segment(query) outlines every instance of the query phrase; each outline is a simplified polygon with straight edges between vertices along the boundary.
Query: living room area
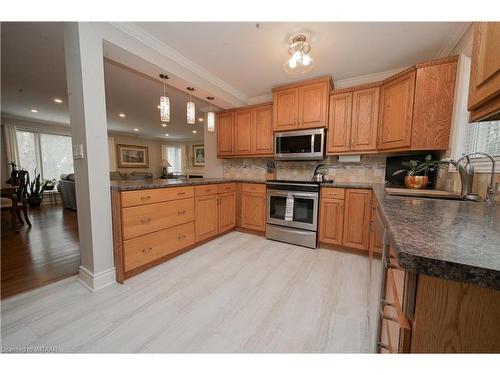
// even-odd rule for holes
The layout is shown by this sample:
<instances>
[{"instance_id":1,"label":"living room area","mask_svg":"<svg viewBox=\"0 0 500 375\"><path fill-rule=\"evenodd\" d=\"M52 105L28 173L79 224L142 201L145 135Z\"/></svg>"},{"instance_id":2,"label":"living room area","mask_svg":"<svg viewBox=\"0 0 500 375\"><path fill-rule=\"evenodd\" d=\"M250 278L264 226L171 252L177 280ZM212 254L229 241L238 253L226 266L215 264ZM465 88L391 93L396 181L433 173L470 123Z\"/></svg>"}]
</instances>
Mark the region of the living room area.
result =
<instances>
[{"instance_id":1,"label":"living room area","mask_svg":"<svg viewBox=\"0 0 500 375\"><path fill-rule=\"evenodd\" d=\"M78 157L73 143L68 104L63 25L59 23L2 23L2 43L1 170L2 208L1 299L6 298L78 274L81 262L77 199L78 184L74 174L74 162ZM205 169L204 132L208 108L218 109L208 99L204 101L192 96L192 90L184 90L168 85L167 77L152 77L104 57L104 66L110 181L161 178L190 178L203 177ZM159 98L165 94L169 99L169 119L163 118ZM188 102L194 103L194 123L190 124L186 118L186 106Z\"/></svg>"}]
</instances>

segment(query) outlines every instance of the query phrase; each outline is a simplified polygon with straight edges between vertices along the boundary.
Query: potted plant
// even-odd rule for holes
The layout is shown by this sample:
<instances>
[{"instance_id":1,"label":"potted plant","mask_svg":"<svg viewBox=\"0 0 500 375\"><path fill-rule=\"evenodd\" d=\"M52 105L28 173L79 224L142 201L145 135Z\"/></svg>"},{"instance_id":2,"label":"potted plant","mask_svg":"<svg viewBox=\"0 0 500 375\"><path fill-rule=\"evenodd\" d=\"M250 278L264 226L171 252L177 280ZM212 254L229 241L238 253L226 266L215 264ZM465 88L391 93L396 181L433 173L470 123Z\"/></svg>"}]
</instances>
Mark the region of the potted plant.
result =
<instances>
[{"instance_id":1,"label":"potted plant","mask_svg":"<svg viewBox=\"0 0 500 375\"><path fill-rule=\"evenodd\" d=\"M400 162L405 168L394 172L393 175L395 175L406 172L405 181L405 187L413 189L423 189L427 186L428 182L428 174L434 171L440 167L449 164L449 161L432 160L432 155L427 155L424 160L425 161L411 160L408 162Z\"/></svg>"},{"instance_id":2,"label":"potted plant","mask_svg":"<svg viewBox=\"0 0 500 375\"><path fill-rule=\"evenodd\" d=\"M36 169L35 172L35 177L29 184L29 188L27 194L27 201L30 207L39 207L42 201L43 193L46 188L48 181L42 181L40 174L36 174Z\"/></svg>"},{"instance_id":3,"label":"potted plant","mask_svg":"<svg viewBox=\"0 0 500 375\"><path fill-rule=\"evenodd\" d=\"M57 180L55 179L51 179L53 180L42 180L47 183L46 184L45 190L49 191L54 190L54 189L57 184Z\"/></svg>"}]
</instances>

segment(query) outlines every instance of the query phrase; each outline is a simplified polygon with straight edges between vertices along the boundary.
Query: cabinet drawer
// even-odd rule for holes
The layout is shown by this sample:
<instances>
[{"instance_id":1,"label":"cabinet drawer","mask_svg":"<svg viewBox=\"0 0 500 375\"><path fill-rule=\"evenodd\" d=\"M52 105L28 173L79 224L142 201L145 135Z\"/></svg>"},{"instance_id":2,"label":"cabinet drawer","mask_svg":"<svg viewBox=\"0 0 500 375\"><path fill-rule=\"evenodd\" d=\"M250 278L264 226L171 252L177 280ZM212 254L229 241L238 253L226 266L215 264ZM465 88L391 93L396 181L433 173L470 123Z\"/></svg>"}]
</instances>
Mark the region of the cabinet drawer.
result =
<instances>
[{"instance_id":1,"label":"cabinet drawer","mask_svg":"<svg viewBox=\"0 0 500 375\"><path fill-rule=\"evenodd\" d=\"M266 185L264 184L243 183L242 183L242 192L257 193L261 193L265 194L266 192Z\"/></svg>"},{"instance_id":2,"label":"cabinet drawer","mask_svg":"<svg viewBox=\"0 0 500 375\"><path fill-rule=\"evenodd\" d=\"M235 192L236 190L236 184L234 183L224 183L226 184L221 184L217 185L218 187L218 192L219 194L224 193Z\"/></svg>"},{"instance_id":3,"label":"cabinet drawer","mask_svg":"<svg viewBox=\"0 0 500 375\"><path fill-rule=\"evenodd\" d=\"M333 188L325 187L321 189L321 198L336 199L344 199L345 195L345 189L343 188Z\"/></svg>"},{"instance_id":4,"label":"cabinet drawer","mask_svg":"<svg viewBox=\"0 0 500 375\"><path fill-rule=\"evenodd\" d=\"M208 195L217 194L218 190L218 185L216 184L210 184L212 185L207 185L195 186L195 196L201 196Z\"/></svg>"},{"instance_id":5,"label":"cabinet drawer","mask_svg":"<svg viewBox=\"0 0 500 375\"><path fill-rule=\"evenodd\" d=\"M194 196L194 189L191 185L187 187L167 188L157 189L148 189L144 190L121 192L121 201L122 207L127 207L160 202L184 198L190 198Z\"/></svg>"},{"instance_id":6,"label":"cabinet drawer","mask_svg":"<svg viewBox=\"0 0 500 375\"><path fill-rule=\"evenodd\" d=\"M189 222L194 220L194 198L189 198L169 202L165 202L125 208L122 211L122 230L124 239L128 239L184 223Z\"/></svg>"},{"instance_id":7,"label":"cabinet drawer","mask_svg":"<svg viewBox=\"0 0 500 375\"><path fill-rule=\"evenodd\" d=\"M128 271L151 262L165 256L192 245L195 243L194 236L194 222L190 222L139 237L124 241L123 243L124 261L124 270Z\"/></svg>"}]
</instances>

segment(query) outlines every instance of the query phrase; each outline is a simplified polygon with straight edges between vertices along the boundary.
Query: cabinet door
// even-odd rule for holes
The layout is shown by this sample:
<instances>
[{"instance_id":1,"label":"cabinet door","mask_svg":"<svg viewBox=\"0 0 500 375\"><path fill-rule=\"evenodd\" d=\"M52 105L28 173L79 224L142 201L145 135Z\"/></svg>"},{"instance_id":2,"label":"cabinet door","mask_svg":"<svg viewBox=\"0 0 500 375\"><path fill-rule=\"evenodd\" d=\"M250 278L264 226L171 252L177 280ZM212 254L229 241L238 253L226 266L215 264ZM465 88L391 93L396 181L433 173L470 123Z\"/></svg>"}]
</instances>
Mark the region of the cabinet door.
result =
<instances>
[{"instance_id":1,"label":"cabinet door","mask_svg":"<svg viewBox=\"0 0 500 375\"><path fill-rule=\"evenodd\" d=\"M292 88L277 91L274 93L273 100L273 127L274 131L289 130L297 129L298 117L298 88Z\"/></svg>"},{"instance_id":2,"label":"cabinet door","mask_svg":"<svg viewBox=\"0 0 500 375\"><path fill-rule=\"evenodd\" d=\"M256 108L254 114L253 133L251 137L253 142L252 149L252 154L259 155L269 155L273 154L273 144L274 140L273 136L272 119L272 105Z\"/></svg>"},{"instance_id":3,"label":"cabinet door","mask_svg":"<svg viewBox=\"0 0 500 375\"><path fill-rule=\"evenodd\" d=\"M200 196L195 198L196 217L195 222L196 242L204 240L218 234L218 199L217 195L208 195L206 196Z\"/></svg>"},{"instance_id":4,"label":"cabinet door","mask_svg":"<svg viewBox=\"0 0 500 375\"><path fill-rule=\"evenodd\" d=\"M346 189L344 217L343 240L343 246L365 250L369 249L370 220L372 191L370 190L356 189Z\"/></svg>"},{"instance_id":5,"label":"cabinet door","mask_svg":"<svg viewBox=\"0 0 500 375\"><path fill-rule=\"evenodd\" d=\"M236 223L236 192L231 192L229 193L219 194L218 198L219 202L218 213L218 233L222 233L235 227Z\"/></svg>"},{"instance_id":6,"label":"cabinet door","mask_svg":"<svg viewBox=\"0 0 500 375\"><path fill-rule=\"evenodd\" d=\"M472 52L468 107L469 111L477 109L491 100L500 95L500 22L478 22L474 24L473 48ZM497 100L496 110L500 110L500 102ZM491 113L495 113L494 109Z\"/></svg>"},{"instance_id":7,"label":"cabinet door","mask_svg":"<svg viewBox=\"0 0 500 375\"><path fill-rule=\"evenodd\" d=\"M381 230L379 222L377 218L377 206L373 198L371 217L370 232L370 242L369 246L370 254L376 253L381 254L382 252L382 245Z\"/></svg>"},{"instance_id":8,"label":"cabinet door","mask_svg":"<svg viewBox=\"0 0 500 375\"><path fill-rule=\"evenodd\" d=\"M352 101L353 101L352 110L351 134L350 145L350 151L372 151L376 150L379 102L380 88L376 87L363 90L358 90L353 92Z\"/></svg>"},{"instance_id":9,"label":"cabinet door","mask_svg":"<svg viewBox=\"0 0 500 375\"><path fill-rule=\"evenodd\" d=\"M337 94L330 96L329 117L328 131L327 152L332 153L347 152L349 149L351 126L352 93L352 92L349 93Z\"/></svg>"},{"instance_id":10,"label":"cabinet door","mask_svg":"<svg viewBox=\"0 0 500 375\"><path fill-rule=\"evenodd\" d=\"M241 211L241 226L245 228L254 230L259 231L265 231L266 203L266 195L259 193L251 193L243 191L241 197Z\"/></svg>"},{"instance_id":11,"label":"cabinet door","mask_svg":"<svg viewBox=\"0 0 500 375\"><path fill-rule=\"evenodd\" d=\"M319 236L320 242L336 245L342 245L343 229L344 205L344 201L339 199L321 199L320 206L320 221Z\"/></svg>"},{"instance_id":12,"label":"cabinet door","mask_svg":"<svg viewBox=\"0 0 500 375\"><path fill-rule=\"evenodd\" d=\"M444 150L448 148L449 144L454 97L455 84L457 65L457 60L455 59L449 62L433 65L424 66L421 68L417 68L415 90L414 110L413 117L411 146L412 150Z\"/></svg>"},{"instance_id":13,"label":"cabinet door","mask_svg":"<svg viewBox=\"0 0 500 375\"><path fill-rule=\"evenodd\" d=\"M234 151L235 155L244 155L252 153L252 144L251 140L252 130L252 125L253 111L249 110L242 110L234 113Z\"/></svg>"},{"instance_id":14,"label":"cabinet door","mask_svg":"<svg viewBox=\"0 0 500 375\"><path fill-rule=\"evenodd\" d=\"M379 118L378 141L377 148L381 150L407 148L411 146L411 134L413 111L414 88L415 82L415 70L412 71L382 85L380 91L380 107Z\"/></svg>"},{"instance_id":15,"label":"cabinet door","mask_svg":"<svg viewBox=\"0 0 500 375\"><path fill-rule=\"evenodd\" d=\"M298 92L298 128L311 128L326 127L327 123L328 114L329 86L327 82L322 82L320 83L312 84L299 87Z\"/></svg>"},{"instance_id":16,"label":"cabinet door","mask_svg":"<svg viewBox=\"0 0 500 375\"><path fill-rule=\"evenodd\" d=\"M233 113L231 112L229 113L224 113L218 114L217 129L217 155L222 156L233 155Z\"/></svg>"}]
</instances>

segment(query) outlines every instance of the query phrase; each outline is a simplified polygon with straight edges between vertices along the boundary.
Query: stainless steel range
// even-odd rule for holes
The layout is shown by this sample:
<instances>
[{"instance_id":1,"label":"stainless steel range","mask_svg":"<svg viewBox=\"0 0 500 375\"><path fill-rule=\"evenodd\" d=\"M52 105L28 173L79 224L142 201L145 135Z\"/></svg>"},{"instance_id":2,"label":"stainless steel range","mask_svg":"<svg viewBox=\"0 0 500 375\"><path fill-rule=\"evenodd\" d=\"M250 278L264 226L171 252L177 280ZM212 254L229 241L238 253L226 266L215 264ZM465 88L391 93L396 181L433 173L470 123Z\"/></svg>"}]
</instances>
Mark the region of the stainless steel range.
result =
<instances>
[{"instance_id":1,"label":"stainless steel range","mask_svg":"<svg viewBox=\"0 0 500 375\"><path fill-rule=\"evenodd\" d=\"M319 183L308 181L292 181L274 180L267 182L267 211L266 238L299 245L316 249L317 239L318 213L319 191L320 186Z\"/></svg>"}]
</instances>

